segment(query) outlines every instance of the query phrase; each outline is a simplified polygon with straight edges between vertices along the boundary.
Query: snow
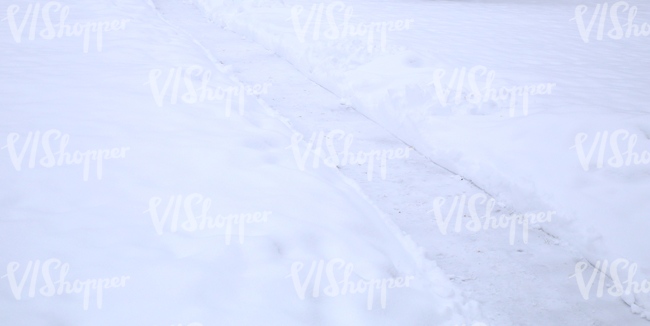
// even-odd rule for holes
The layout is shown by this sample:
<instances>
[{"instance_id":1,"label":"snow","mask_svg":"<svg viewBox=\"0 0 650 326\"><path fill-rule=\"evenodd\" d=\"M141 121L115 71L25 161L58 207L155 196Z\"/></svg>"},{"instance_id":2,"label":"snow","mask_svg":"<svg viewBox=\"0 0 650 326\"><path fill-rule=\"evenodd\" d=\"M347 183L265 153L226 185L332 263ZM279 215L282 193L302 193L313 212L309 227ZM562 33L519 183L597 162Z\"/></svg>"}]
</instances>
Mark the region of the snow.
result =
<instances>
[{"instance_id":1,"label":"snow","mask_svg":"<svg viewBox=\"0 0 650 326\"><path fill-rule=\"evenodd\" d=\"M640 286L650 275L646 238L650 165L642 160L650 150L647 80L647 39L644 35L616 38L610 14L595 22L585 43L586 28L600 2L360 0L316 3L304 0L74 1L6 4L8 15L0 32L3 99L2 132L8 138L0 168L3 183L0 260L8 265L0 281L0 313L7 324L44 325L177 324L352 325L645 325L650 317L650 297L645 293L610 295L631 273ZM24 18L26 10L47 7L55 29L63 12L68 25L106 22L103 34L87 26L88 37L48 33L45 18ZM546 222L518 221L497 228L484 217L491 208L494 218L546 212ZM58 280L63 270L70 270L64 280L89 288L83 293L54 293L47 280ZM375 285L374 292L338 294L333 288L347 277L357 285ZM331 22L359 29L374 23L374 35L350 35L352 28L335 33ZM634 23L650 22L650 5L628 2L638 8ZM485 96L487 82L496 91L523 87L497 100ZM638 163L626 164L628 144L635 134ZM376 154L373 161L343 163L347 150L356 157ZM582 32L575 11L585 5ZM629 18L622 6L617 8L622 25ZM544 93L523 95L525 85L540 93ZM70 160L56 153L64 146ZM589 300L583 297L592 277ZM104 283L103 293L90 284Z\"/></svg>"}]
</instances>

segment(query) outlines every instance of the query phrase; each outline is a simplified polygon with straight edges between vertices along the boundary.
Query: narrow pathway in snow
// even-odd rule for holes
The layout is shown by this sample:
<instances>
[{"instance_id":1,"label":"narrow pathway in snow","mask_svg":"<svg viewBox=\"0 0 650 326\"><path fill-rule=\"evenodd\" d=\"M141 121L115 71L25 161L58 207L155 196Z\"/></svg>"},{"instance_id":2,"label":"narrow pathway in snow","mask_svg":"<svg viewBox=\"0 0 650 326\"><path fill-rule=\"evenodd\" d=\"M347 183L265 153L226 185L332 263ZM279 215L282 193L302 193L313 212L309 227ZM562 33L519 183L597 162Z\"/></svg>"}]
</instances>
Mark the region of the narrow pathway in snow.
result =
<instances>
[{"instance_id":1,"label":"narrow pathway in snow","mask_svg":"<svg viewBox=\"0 0 650 326\"><path fill-rule=\"evenodd\" d=\"M606 296L585 301L580 295L575 279L566 274L582 257L563 241L535 228L530 229L528 243L523 243L522 226L517 224L514 245L509 245L510 229L482 229L474 234L463 227L461 232L454 232L455 213L444 236L436 223L432 210L434 198L442 196L450 203L454 197L464 195L468 198L482 191L473 186L470 182L439 167L416 151L410 149L408 158L387 160L384 180L378 161L373 164L372 180L368 180L368 163L338 165L343 174L356 182L368 197L422 248L426 257L436 262L458 286L469 300L477 300L487 325L647 325L648 322L630 313L629 308L621 299ZM207 21L193 5L166 1L154 1L157 8L164 17L199 41L219 63L239 62L231 71L244 84L273 83L267 94L262 94L260 98L289 121L293 129L302 134L307 142L313 133L326 135L333 130L340 130L346 135L333 141L336 151L342 152L345 136L354 135L349 151L353 153L377 151L410 147L370 120L344 104L326 89L311 81L286 61L257 44ZM314 169L313 152L305 160L305 169ZM329 169L321 159L316 169ZM258 105L248 102L246 111ZM306 149L303 142L299 148L302 155ZM291 143L287 139L287 151L291 151ZM323 151L327 151L326 143L322 143ZM445 217L449 205L442 210Z\"/></svg>"}]
</instances>

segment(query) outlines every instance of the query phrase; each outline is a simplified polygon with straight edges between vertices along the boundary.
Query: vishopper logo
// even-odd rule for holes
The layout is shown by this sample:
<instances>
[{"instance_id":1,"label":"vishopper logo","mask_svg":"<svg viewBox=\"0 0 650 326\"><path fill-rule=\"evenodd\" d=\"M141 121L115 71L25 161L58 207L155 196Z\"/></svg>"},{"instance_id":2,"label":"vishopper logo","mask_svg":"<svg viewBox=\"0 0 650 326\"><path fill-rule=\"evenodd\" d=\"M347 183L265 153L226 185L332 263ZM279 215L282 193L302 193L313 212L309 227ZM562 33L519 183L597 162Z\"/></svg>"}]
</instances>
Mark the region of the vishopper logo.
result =
<instances>
[{"instance_id":1,"label":"vishopper logo","mask_svg":"<svg viewBox=\"0 0 650 326\"><path fill-rule=\"evenodd\" d=\"M29 261L20 281L20 283L17 282L16 273L20 266L19 262L12 262L7 265L7 273L2 278L7 277L12 292L16 300L21 300L24 286L31 271L32 273L28 295L31 299L35 296L38 277L40 269L45 285L39 289L39 293L46 297L50 297L54 295L62 295L64 291L67 294L84 292L84 310L88 310L91 290L95 290L97 307L101 310L103 301L103 289L125 287L126 280L131 278L127 276L108 278L88 279L84 282L77 279L72 283L65 280L69 270L69 263L61 264L61 260L54 258L44 261L41 268L40 260L33 261ZM53 282L50 269L59 269L59 279ZM54 286L58 283L58 288Z\"/></svg>"},{"instance_id":2,"label":"vishopper logo","mask_svg":"<svg viewBox=\"0 0 650 326\"><path fill-rule=\"evenodd\" d=\"M340 141L345 135L345 131L337 129L330 131L325 137L323 131L319 132L317 140L316 132L313 133L311 138L304 153L300 153L299 143L303 140L303 135L299 133L293 133L291 140L291 144L287 149L291 146L297 165L301 171L305 171L305 164L311 151L314 146L314 142L317 141L313 162L313 168L318 168L322 151L323 140L325 139L326 147L330 156L324 159L324 164L329 167L344 166L348 164L368 164L367 176L368 181L372 181L375 159L379 160L382 180L386 178L387 159L395 159L408 158L411 147L399 148L395 150L374 150L367 152L360 151L356 154L348 152L353 140L353 135L350 134L345 137L343 150L341 153L337 153L334 145L334 141L337 136ZM340 160L338 154L343 154L343 156Z\"/></svg>"},{"instance_id":3,"label":"vishopper logo","mask_svg":"<svg viewBox=\"0 0 650 326\"><path fill-rule=\"evenodd\" d=\"M613 261L610 267L610 274L614 284L607 291L611 296L618 297L624 294L629 295L633 292L637 294L641 292L646 293L650 293L650 283L646 279L640 284L633 280L638 267L636 263L630 265L627 259L620 258ZM587 268L589 264L585 262L578 262L575 267L575 274L570 277L576 277L578 287L584 299L588 301L590 294L590 290L599 271L600 273L599 283L597 293L597 297L602 297L604 284L608 265L608 261L604 260L601 266L601 260L597 262L586 285L583 273ZM622 269L629 266L626 283L627 287L624 288L619 277L618 270L620 264Z\"/></svg>"},{"instance_id":4,"label":"vishopper logo","mask_svg":"<svg viewBox=\"0 0 650 326\"><path fill-rule=\"evenodd\" d=\"M575 145L568 149L575 148L581 165L584 170L588 171L590 167L592 158L599 141L600 143L596 167L599 169L603 167L603 163L609 137L609 143L613 156L608 159L607 163L612 167L618 168L624 166L630 166L633 161L635 165L642 164L650 164L650 152L646 151L639 153L633 151L638 139L636 134L631 135L627 130L619 129L609 135L608 131L604 131L601 137L601 132L597 132L586 154L583 145L587 140L589 136L585 133L580 133L575 136ZM627 151L621 153L619 146L619 137L622 136L621 140L627 140ZM624 159L623 155L626 155Z\"/></svg>"},{"instance_id":5,"label":"vishopper logo","mask_svg":"<svg viewBox=\"0 0 650 326\"><path fill-rule=\"evenodd\" d=\"M231 86L223 87L219 86L215 88L208 86L212 73L209 69L204 71L202 67L197 65L192 65L185 69L184 75L183 72L183 67L171 68L161 89L157 79L162 75L162 70L158 69L152 69L149 74L149 80L145 84L149 84L155 101L158 106L162 107L166 95L173 78L174 81L173 88L171 93L170 104L176 104L178 99L181 76L183 76L183 81L187 92L181 96L181 100L187 104L191 104L207 100L211 101L216 100L223 101L225 98L226 116L229 117L233 99L233 96L238 96L239 112L243 116L245 103L244 99L245 95L252 95L267 94L267 89L272 83L256 84L251 87L250 85ZM201 74L201 84L198 89L194 87L193 75L197 77Z\"/></svg>"},{"instance_id":6,"label":"vishopper logo","mask_svg":"<svg viewBox=\"0 0 650 326\"><path fill-rule=\"evenodd\" d=\"M523 233L522 235L524 243L528 243L528 229L530 224L546 222L551 222L552 215L557 213L553 211L535 213L515 214L509 216L502 214L498 220L498 225L496 216L491 215L497 201L493 197L488 200L486 195L481 193L471 196L467 202L467 206L469 211L470 219L465 226L470 232L477 232L482 229L487 230L490 226L494 229L510 227L510 245L513 245L516 232L516 224L523 224ZM459 204L459 196L455 196L445 219L441 210L447 200L443 197L436 197L433 202L433 209L427 212L434 212L435 216L436 222L442 234L446 236L448 226L454 211L458 207L454 231L458 233L461 231L463 217L469 217L464 213L466 200L466 196L464 193L460 198ZM476 207L476 204L479 199L481 204L486 204L485 215L479 217ZM482 225L481 219L485 219L483 226Z\"/></svg>"},{"instance_id":7,"label":"vishopper logo","mask_svg":"<svg viewBox=\"0 0 650 326\"><path fill-rule=\"evenodd\" d=\"M623 37L628 38L634 34L635 37L642 36L646 36L650 35L650 25L644 22L641 27L633 22L639 9L635 6L630 7L628 3L624 1L620 1L613 4L609 10L609 15L613 28L607 32L607 36L615 40L623 39ZM571 20L575 19L577 24L578 30L584 42L588 43L590 38L592 29L599 14L600 16L596 40L602 41L608 10L608 3L597 4L587 26L585 26L585 22L583 15L590 9L585 5L580 5L575 8L575 17ZM627 11L627 24L621 25L619 18L619 10L622 14ZM625 25L626 31L622 30Z\"/></svg>"},{"instance_id":8,"label":"vishopper logo","mask_svg":"<svg viewBox=\"0 0 650 326\"><path fill-rule=\"evenodd\" d=\"M319 40L321 34L320 29L324 10L329 28L323 34L325 38L333 40L350 36L365 36L367 33L367 51L372 54L374 47L375 32L380 33L380 43L382 52L386 52L386 32L407 30L410 28L409 24L415 21L411 19L382 22L372 22L368 24L359 23L356 27L348 22L353 14L353 6L346 6L342 1L336 1L329 4L325 10L325 3L313 4L310 12L302 26L299 17L302 13L304 8L299 5L293 6L291 10L291 18L297 37L301 43L305 43L305 36L310 26L315 13L316 13L316 20L314 26L312 39L315 41ZM339 25L336 24L335 11L340 13L344 11L343 18L343 24ZM342 30L338 29L342 26Z\"/></svg>"},{"instance_id":9,"label":"vishopper logo","mask_svg":"<svg viewBox=\"0 0 650 326\"><path fill-rule=\"evenodd\" d=\"M207 215L208 211L213 201L209 198L205 198L200 194L194 193L187 196L184 200L182 195L174 196L172 195L168 201L161 220L158 214L158 207L162 202L161 197L152 197L149 201L149 209L142 213L149 212L155 229L159 235L163 235L163 229L170 214L173 207L173 213L170 225L170 230L172 233L178 231L178 226L181 206L183 206L186 219L181 225L182 229L187 232L217 228L222 229L225 225L225 239L226 245L230 244L232 234L233 226L238 225L239 242L243 245L245 232L245 224L255 223L268 222L268 215L272 214L271 211L237 214L231 214L227 216L218 215L214 218ZM201 215L195 216L193 206L201 203Z\"/></svg>"},{"instance_id":10,"label":"vishopper logo","mask_svg":"<svg viewBox=\"0 0 650 326\"><path fill-rule=\"evenodd\" d=\"M448 98L456 81L455 104L460 104L463 99L475 105L482 105L482 102L493 101L504 101L510 98L510 117L514 117L518 95L521 97L524 117L528 115L529 96L534 95L538 95L551 94L553 87L557 85L554 83L545 83L527 86L512 86L511 88L501 87L498 92L492 88L492 84L496 77L496 72L493 70L488 71L485 66L477 65L467 71L466 67L462 67L459 71L456 67L445 89L442 80L446 73L445 69L436 69L433 74L433 80L428 85L434 84L436 95L442 106L446 107ZM481 76L487 74L484 88L480 88L477 84L477 72ZM466 75L468 80L471 92L463 97L465 79Z\"/></svg>"},{"instance_id":11,"label":"vishopper logo","mask_svg":"<svg viewBox=\"0 0 650 326\"><path fill-rule=\"evenodd\" d=\"M125 147L109 149L87 150L85 152L75 151L73 155L65 151L70 138L68 134L61 136L61 132L55 129L51 129L43 133L42 140L40 136L40 131L33 132L29 132L25 141L19 155L16 150L16 144L20 137L18 133L12 133L7 136L7 145L0 149L8 148L9 156L15 169L21 171L23 159L31 142L30 160L27 167L34 168L40 139L45 156L39 160L39 164L46 168L50 168L56 165L61 166L64 162L68 165L73 164L84 164L84 171L83 173L84 181L88 180L91 159L96 161L97 180L101 180L103 172L103 160L110 159L124 158L129 147ZM59 151L53 152L50 146L50 139L53 135L55 140L59 139ZM54 157L58 153L58 159Z\"/></svg>"},{"instance_id":12,"label":"vishopper logo","mask_svg":"<svg viewBox=\"0 0 650 326\"><path fill-rule=\"evenodd\" d=\"M69 6L62 6L60 2L50 1L41 7L40 3L33 4L29 4L18 26L16 17L20 9L20 5L10 5L7 9L7 18L11 32L15 41L20 44L23 31L28 21L31 13L31 19L29 37L30 41L35 39L37 22L40 14L46 27L40 31L39 36L46 40L52 40L55 36L60 39L64 34L68 37L73 36L84 36L84 53L88 52L91 31L96 34L97 51L101 52L103 44L103 32L124 30L129 19L126 19L101 22L88 22L82 23L76 22L72 27L66 24L66 20L69 14ZM52 12L60 11L58 24L53 24L50 16ZM58 26L58 31L54 28Z\"/></svg>"},{"instance_id":13,"label":"vishopper logo","mask_svg":"<svg viewBox=\"0 0 650 326\"><path fill-rule=\"evenodd\" d=\"M371 310L373 306L375 289L380 291L382 309L385 309L386 305L387 288L391 288L409 287L409 281L415 278L414 276L398 277L396 279L390 278L364 280L360 278L356 283L350 280L353 270L353 263L345 264L345 260L336 258L329 261L326 266L325 269L329 286L325 287L323 292L328 296L333 297L341 295L363 293L367 293L367 309ZM320 286L322 279L324 264L324 260L320 260L316 271L317 262L313 261L310 269L303 283L300 280L300 272L305 265L301 262L294 262L291 267L291 274L287 276L292 278L295 290L301 300L305 300L305 293L311 281L315 270L314 284L312 288L312 296L316 299L319 295L321 290ZM337 281L335 273L335 268L340 270L345 265L342 282ZM339 284L343 285L340 288Z\"/></svg>"}]
</instances>

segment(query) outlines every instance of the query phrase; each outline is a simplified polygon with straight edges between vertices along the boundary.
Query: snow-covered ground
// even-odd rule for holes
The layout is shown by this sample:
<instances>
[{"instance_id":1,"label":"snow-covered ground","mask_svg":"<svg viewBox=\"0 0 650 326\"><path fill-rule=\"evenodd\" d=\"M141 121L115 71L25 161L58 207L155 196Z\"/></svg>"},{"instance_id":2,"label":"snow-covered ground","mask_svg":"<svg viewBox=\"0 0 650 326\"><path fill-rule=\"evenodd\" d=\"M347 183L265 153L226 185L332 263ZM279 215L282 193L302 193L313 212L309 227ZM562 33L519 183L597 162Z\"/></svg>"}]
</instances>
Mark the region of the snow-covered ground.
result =
<instances>
[{"instance_id":1,"label":"snow-covered ground","mask_svg":"<svg viewBox=\"0 0 650 326\"><path fill-rule=\"evenodd\" d=\"M648 60L650 9L648 3L555 1L430 1L366 0L317 2L302 0L98 0L55 2L4 2L7 18L0 22L2 108L2 177L1 233L0 314L3 325L521 325L647 325L650 318L650 298L646 292L616 294L617 285L628 290L628 277L650 291L650 256L646 253L650 186L650 138ZM351 26L358 31L373 25L373 34L351 35ZM640 27L637 37L626 25L629 19ZM84 25L89 22L101 23L102 31ZM352 282L363 293L349 293Z\"/></svg>"}]
</instances>

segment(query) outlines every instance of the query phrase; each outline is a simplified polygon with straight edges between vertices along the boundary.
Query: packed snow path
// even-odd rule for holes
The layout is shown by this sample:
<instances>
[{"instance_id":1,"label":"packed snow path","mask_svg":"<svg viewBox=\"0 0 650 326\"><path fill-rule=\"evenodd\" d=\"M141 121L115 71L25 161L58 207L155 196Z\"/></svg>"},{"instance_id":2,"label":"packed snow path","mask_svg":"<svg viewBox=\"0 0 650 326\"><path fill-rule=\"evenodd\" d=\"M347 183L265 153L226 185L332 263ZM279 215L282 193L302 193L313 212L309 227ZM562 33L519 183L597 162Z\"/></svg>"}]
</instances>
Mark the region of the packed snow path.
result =
<instances>
[{"instance_id":1,"label":"packed snow path","mask_svg":"<svg viewBox=\"0 0 650 326\"><path fill-rule=\"evenodd\" d=\"M455 215L449 225L446 235L442 235L431 211L433 199L443 194L472 196L483 191L458 175L449 172L418 152L416 148L406 160L387 160L385 181L381 178L379 162L375 162L372 179L368 180L368 163L339 165L341 172L360 185L362 191L409 236L424 250L425 256L436 262L462 290L467 299L477 301L488 325L647 325L648 321L633 315L623 300L613 298L585 301L579 294L575 279L563 271L572 270L576 262L584 259L579 253L569 247L566 242L531 226L528 244L523 243L522 226L517 226L514 246L509 244L510 229L482 230L474 234L465 229L460 233L453 232ZM288 119L293 128L305 137L299 151L302 155L313 133L326 135L332 130L343 130L344 136L337 134L335 145L337 152L341 152L345 135L354 135L351 152L411 147L343 102L325 88L304 76L287 61L252 41L207 21L189 4L181 4L170 1L154 1L159 11L174 24L192 35L217 59L225 65L236 62L232 70L238 78L246 84L266 82L274 83L273 91L259 96L272 108ZM315 153L311 153L305 162L305 170L314 169L312 163ZM317 169L330 169L321 160Z\"/></svg>"}]
</instances>

